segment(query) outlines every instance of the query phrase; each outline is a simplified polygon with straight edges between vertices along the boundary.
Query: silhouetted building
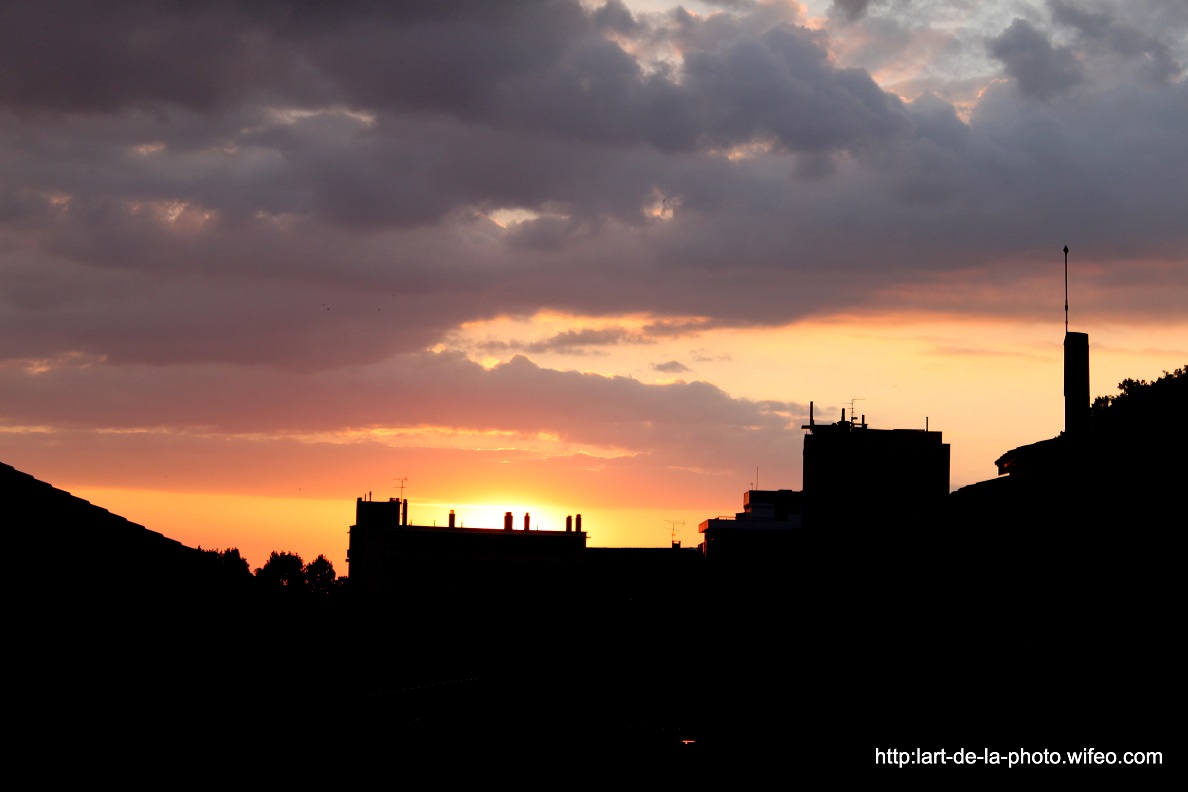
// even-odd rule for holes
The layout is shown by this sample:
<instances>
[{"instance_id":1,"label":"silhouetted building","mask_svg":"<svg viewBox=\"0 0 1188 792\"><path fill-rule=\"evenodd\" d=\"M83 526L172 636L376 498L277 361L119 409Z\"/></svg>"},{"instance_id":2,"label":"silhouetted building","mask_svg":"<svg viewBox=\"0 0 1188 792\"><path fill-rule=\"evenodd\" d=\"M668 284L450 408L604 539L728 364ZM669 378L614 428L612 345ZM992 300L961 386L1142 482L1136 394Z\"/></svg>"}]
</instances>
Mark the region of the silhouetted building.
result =
<instances>
[{"instance_id":1,"label":"silhouetted building","mask_svg":"<svg viewBox=\"0 0 1188 792\"><path fill-rule=\"evenodd\" d=\"M1065 430L1056 437L1011 449L995 460L999 475L1034 477L1048 480L1073 474L1079 466L1088 462L1083 443L1087 441L1090 430L1089 342L1087 333L1066 332L1064 342L1064 370Z\"/></svg>"},{"instance_id":2,"label":"silhouetted building","mask_svg":"<svg viewBox=\"0 0 1188 792\"><path fill-rule=\"evenodd\" d=\"M1100 467L1104 461L1088 450L1091 430L1091 414L1089 376L1089 346L1087 333L1066 332L1064 340L1063 389L1065 404L1065 430L1055 437L1011 449L995 460L999 476L1030 479L1035 486L1045 486L1068 479L1081 477L1080 467L1091 464Z\"/></svg>"},{"instance_id":3,"label":"silhouetted building","mask_svg":"<svg viewBox=\"0 0 1188 792\"><path fill-rule=\"evenodd\" d=\"M1066 332L1064 342L1064 386L1065 408L1065 432L1072 435L1084 433L1089 426L1090 408L1089 346L1087 333Z\"/></svg>"},{"instance_id":4,"label":"silhouetted building","mask_svg":"<svg viewBox=\"0 0 1188 792\"><path fill-rule=\"evenodd\" d=\"M953 493L948 509L952 522L985 528L1011 528L1056 542L1071 532L1141 530L1184 521L1169 494L1183 488L1186 431L1184 422L1160 420L1174 413L1183 401L1171 388L1176 379L1169 378L1156 399L1154 391L1143 398L1144 409L1113 411L1104 399L1100 410L1090 403L1088 380L1088 334L1067 332L1064 342L1065 429L1058 436L1010 449L995 460L999 477L965 486Z\"/></svg>"},{"instance_id":5,"label":"silhouetted building","mask_svg":"<svg viewBox=\"0 0 1188 792\"><path fill-rule=\"evenodd\" d=\"M752 490L744 494L744 510L731 518L715 518L701 522L698 530L705 535L701 547L707 559L773 559L793 551L803 530L816 534L843 529L873 529L932 523L949 493L950 449L939 432L903 429L873 430L864 421L846 420L845 410L837 423L817 424L810 402L810 419L804 439L803 490Z\"/></svg>"},{"instance_id":6,"label":"silhouetted building","mask_svg":"<svg viewBox=\"0 0 1188 792\"><path fill-rule=\"evenodd\" d=\"M698 527L703 537L701 549L706 558L719 559L774 559L791 551L796 533L802 524L803 493L792 490L749 490L743 494L743 511L735 514L733 518L718 517L703 521Z\"/></svg>"},{"instance_id":7,"label":"silhouetted building","mask_svg":"<svg viewBox=\"0 0 1188 792\"><path fill-rule=\"evenodd\" d=\"M869 428L865 421L847 420L844 408L839 422L822 425L814 421L811 406L803 450L804 527L812 531L909 525L931 520L949 493L950 447L942 441L942 433L915 429L878 430Z\"/></svg>"},{"instance_id":8,"label":"silhouetted building","mask_svg":"<svg viewBox=\"0 0 1188 792\"><path fill-rule=\"evenodd\" d=\"M348 563L350 584L353 590L368 593L391 592L411 585L448 587L474 583L478 578L572 564L580 560L585 549L587 536L581 527L581 516L577 515L576 524L567 520L567 530L530 530L529 515L525 515L524 530L512 530L512 513L505 514L503 529L458 527L452 510L446 527L408 524L407 500L373 501L358 497L356 505L356 521L349 531Z\"/></svg>"}]
</instances>

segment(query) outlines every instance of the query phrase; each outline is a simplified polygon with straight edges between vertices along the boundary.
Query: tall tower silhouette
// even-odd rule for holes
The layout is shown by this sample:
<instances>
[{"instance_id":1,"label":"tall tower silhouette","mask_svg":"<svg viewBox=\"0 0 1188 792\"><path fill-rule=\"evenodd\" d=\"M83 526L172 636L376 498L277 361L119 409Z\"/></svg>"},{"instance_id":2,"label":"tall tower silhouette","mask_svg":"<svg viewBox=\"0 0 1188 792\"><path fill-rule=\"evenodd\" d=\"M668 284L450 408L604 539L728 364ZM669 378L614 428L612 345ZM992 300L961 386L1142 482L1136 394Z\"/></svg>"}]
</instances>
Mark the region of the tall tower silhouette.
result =
<instances>
[{"instance_id":1,"label":"tall tower silhouette","mask_svg":"<svg viewBox=\"0 0 1188 792\"><path fill-rule=\"evenodd\" d=\"M1065 433L1071 436L1081 435L1088 427L1090 414L1089 343L1087 334L1068 331L1068 245L1063 248L1065 260L1065 306L1064 372L1065 422Z\"/></svg>"}]
</instances>

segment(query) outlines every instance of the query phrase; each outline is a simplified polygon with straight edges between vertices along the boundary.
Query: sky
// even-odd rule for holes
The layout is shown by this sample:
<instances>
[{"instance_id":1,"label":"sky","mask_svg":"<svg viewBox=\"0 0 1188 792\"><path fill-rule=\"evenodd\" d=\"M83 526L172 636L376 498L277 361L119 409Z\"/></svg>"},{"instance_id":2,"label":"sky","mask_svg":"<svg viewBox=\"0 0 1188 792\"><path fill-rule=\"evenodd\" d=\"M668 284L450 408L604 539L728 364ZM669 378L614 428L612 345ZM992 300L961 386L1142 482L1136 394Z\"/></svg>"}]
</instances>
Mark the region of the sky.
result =
<instances>
[{"instance_id":1,"label":"sky","mask_svg":"<svg viewBox=\"0 0 1188 792\"><path fill-rule=\"evenodd\" d=\"M317 0L0 3L0 460L190 546L239 549L255 568L274 550L329 558L342 575L356 497L408 497L412 523L499 527L505 510L548 530L581 513L591 546L695 546L699 521L740 511L745 489L800 489L802 439L811 401L818 420L856 411L874 428L932 428L952 446L951 488L994 477L999 454L1061 431L1066 244L1070 329L1089 333L1093 395L1188 364L1188 3L1177 0L1055 2L947 0L644 2L321 2Z\"/></svg>"}]
</instances>

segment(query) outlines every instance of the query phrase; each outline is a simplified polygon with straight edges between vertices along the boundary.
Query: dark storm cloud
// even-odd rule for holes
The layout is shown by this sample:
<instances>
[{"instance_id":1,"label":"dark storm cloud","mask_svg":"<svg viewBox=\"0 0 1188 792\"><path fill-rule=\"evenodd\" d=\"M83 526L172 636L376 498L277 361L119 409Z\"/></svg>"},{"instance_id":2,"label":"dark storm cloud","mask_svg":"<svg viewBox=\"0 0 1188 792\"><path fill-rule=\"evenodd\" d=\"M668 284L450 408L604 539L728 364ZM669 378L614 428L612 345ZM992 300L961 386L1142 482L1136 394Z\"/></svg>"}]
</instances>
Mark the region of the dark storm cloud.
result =
<instances>
[{"instance_id":1,"label":"dark storm cloud","mask_svg":"<svg viewBox=\"0 0 1188 792\"><path fill-rule=\"evenodd\" d=\"M987 85L968 118L936 94L903 99L881 89L866 71L838 65L827 32L798 26L796 9L775 4L723 4L726 14L638 14L618 2L587 10L575 2L470 3L7 3L0 11L0 357L16 359L79 353L110 363L233 362L314 371L425 349L467 321L547 309L599 316L633 313L658 317L643 337L692 333L722 326L756 326L866 306L912 310L934 282L969 272L1014 278L1057 240L1075 239L1108 267L1148 258L1181 268L1188 101L1179 61L1188 20L1140 3L1116 14L1058 5L983 35L1012 83ZM528 350L591 350L627 340L613 334L546 340ZM877 32L872 16L928 6L871 3L864 18L834 34ZM1030 310L987 301L980 310Z\"/></svg>"}]
</instances>

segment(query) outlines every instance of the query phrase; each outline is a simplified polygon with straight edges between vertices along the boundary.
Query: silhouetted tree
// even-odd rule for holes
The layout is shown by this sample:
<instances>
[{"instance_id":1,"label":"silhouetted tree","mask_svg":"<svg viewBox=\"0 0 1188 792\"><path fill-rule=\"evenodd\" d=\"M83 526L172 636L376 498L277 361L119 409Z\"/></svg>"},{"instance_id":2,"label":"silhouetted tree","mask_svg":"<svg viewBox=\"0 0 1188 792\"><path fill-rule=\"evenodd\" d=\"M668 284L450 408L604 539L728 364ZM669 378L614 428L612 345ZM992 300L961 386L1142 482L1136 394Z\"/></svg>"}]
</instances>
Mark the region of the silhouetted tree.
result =
<instances>
[{"instance_id":1,"label":"silhouetted tree","mask_svg":"<svg viewBox=\"0 0 1188 792\"><path fill-rule=\"evenodd\" d=\"M237 548L229 548L222 550L204 549L199 545L198 550L202 553L203 563L203 574L208 582L224 587L228 590L241 590L253 580L253 575L247 560L243 558Z\"/></svg>"},{"instance_id":2,"label":"silhouetted tree","mask_svg":"<svg viewBox=\"0 0 1188 792\"><path fill-rule=\"evenodd\" d=\"M1100 396L1094 399L1091 410L1091 418L1094 428L1099 431L1130 431L1174 421L1174 416L1188 401L1188 365L1170 372L1164 371L1163 376L1152 382L1127 378L1118 384L1119 394L1112 396Z\"/></svg>"},{"instance_id":3,"label":"silhouetted tree","mask_svg":"<svg viewBox=\"0 0 1188 792\"><path fill-rule=\"evenodd\" d=\"M314 594L323 595L328 595L334 590L336 575L332 563L322 554L305 566L304 572L307 590Z\"/></svg>"},{"instance_id":4,"label":"silhouetted tree","mask_svg":"<svg viewBox=\"0 0 1188 792\"><path fill-rule=\"evenodd\" d=\"M298 554L294 553L272 551L267 562L262 567L255 570L255 576L269 588L283 589L290 591L297 591L304 590L306 581L304 562Z\"/></svg>"},{"instance_id":5,"label":"silhouetted tree","mask_svg":"<svg viewBox=\"0 0 1188 792\"><path fill-rule=\"evenodd\" d=\"M228 548L221 551L216 551L222 573L227 577L233 579L247 578L251 576L251 569L246 559L242 557L238 548Z\"/></svg>"}]
</instances>

